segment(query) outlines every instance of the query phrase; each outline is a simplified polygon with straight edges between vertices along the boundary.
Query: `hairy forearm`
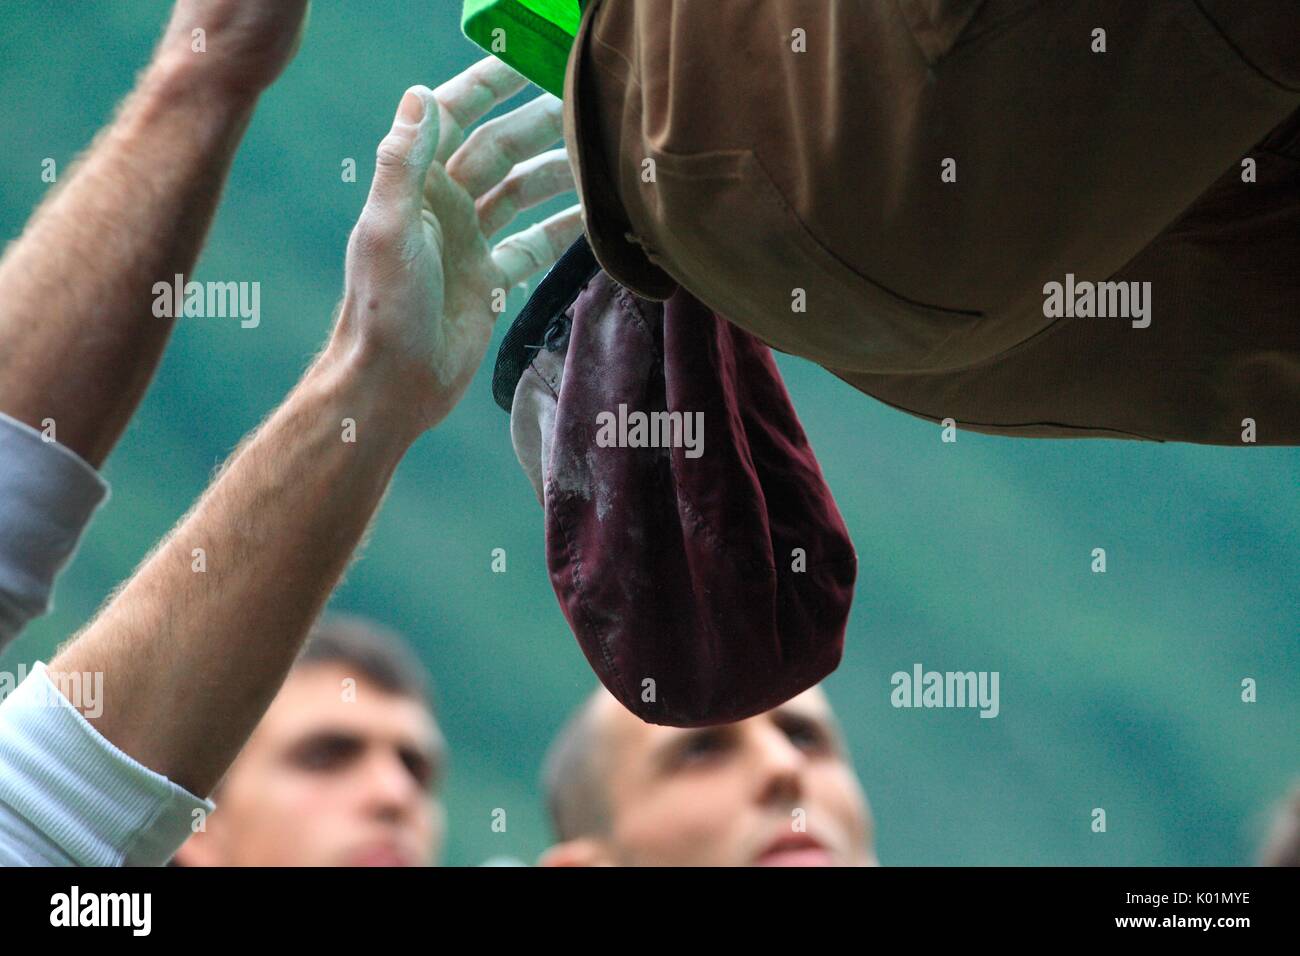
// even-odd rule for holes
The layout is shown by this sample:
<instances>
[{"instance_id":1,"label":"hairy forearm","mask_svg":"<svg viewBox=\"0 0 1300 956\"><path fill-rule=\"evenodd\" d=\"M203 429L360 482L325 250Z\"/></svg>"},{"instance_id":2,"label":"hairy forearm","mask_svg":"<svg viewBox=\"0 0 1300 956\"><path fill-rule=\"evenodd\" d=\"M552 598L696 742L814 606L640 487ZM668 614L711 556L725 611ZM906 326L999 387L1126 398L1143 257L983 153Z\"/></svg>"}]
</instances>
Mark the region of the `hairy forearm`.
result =
<instances>
[{"instance_id":1,"label":"hairy forearm","mask_svg":"<svg viewBox=\"0 0 1300 956\"><path fill-rule=\"evenodd\" d=\"M256 97L209 83L182 38L169 36L112 123L47 198L0 263L0 409L36 428L53 419L57 439L97 466L106 458L147 388L171 330L171 320L153 316L153 285L191 271L200 251L236 149L251 116Z\"/></svg>"},{"instance_id":2,"label":"hairy forearm","mask_svg":"<svg viewBox=\"0 0 1300 956\"><path fill-rule=\"evenodd\" d=\"M50 666L55 672L104 674L102 714L92 722L106 738L142 763L199 795L213 789L269 704L377 508L398 461L420 429L394 394L385 369L332 345L279 410L236 454L203 498L102 613ZM355 442L345 441L344 419L355 421Z\"/></svg>"}]
</instances>

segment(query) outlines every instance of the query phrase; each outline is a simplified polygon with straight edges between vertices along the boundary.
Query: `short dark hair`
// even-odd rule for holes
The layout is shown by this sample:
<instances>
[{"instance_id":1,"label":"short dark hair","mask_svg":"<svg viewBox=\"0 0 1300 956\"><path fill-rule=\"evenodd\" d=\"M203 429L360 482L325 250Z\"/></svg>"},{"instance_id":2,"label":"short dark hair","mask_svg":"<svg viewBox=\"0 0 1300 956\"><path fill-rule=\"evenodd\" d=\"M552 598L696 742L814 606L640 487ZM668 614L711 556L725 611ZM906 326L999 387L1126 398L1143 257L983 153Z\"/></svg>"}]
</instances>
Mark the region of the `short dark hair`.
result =
<instances>
[{"instance_id":1,"label":"short dark hair","mask_svg":"<svg viewBox=\"0 0 1300 956\"><path fill-rule=\"evenodd\" d=\"M435 712L430 679L427 671L419 659L398 634L382 625L362 617L343 614L331 614L322 619L311 631L303 648L295 662L294 668L320 664L340 664L356 670L359 674L387 693L419 700L427 706L431 713Z\"/></svg>"},{"instance_id":2,"label":"short dark hair","mask_svg":"<svg viewBox=\"0 0 1300 956\"><path fill-rule=\"evenodd\" d=\"M436 717L430 678L426 669L402 638L396 632L368 619L348 614L330 614L320 620L312 630L294 663L293 670L307 666L335 663L353 669L386 693L418 700ZM224 778L213 791L213 796L220 792L225 783ZM183 866L174 857L167 866L178 867Z\"/></svg>"}]
</instances>

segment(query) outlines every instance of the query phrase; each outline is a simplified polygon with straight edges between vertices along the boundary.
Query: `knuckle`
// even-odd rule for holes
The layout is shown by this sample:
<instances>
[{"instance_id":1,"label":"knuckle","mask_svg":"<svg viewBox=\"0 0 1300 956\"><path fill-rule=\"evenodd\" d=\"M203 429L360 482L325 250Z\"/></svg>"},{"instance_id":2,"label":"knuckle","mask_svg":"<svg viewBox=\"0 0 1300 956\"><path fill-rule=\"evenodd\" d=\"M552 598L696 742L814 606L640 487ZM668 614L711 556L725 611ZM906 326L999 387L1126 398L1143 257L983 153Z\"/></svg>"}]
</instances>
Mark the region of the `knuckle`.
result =
<instances>
[{"instance_id":1,"label":"knuckle","mask_svg":"<svg viewBox=\"0 0 1300 956\"><path fill-rule=\"evenodd\" d=\"M380 142L376 152L376 163L378 168L385 169L399 168L405 165L409 144L405 137L395 133L391 133Z\"/></svg>"},{"instance_id":2,"label":"knuckle","mask_svg":"<svg viewBox=\"0 0 1300 956\"><path fill-rule=\"evenodd\" d=\"M381 213L368 206L357 223L350 239L350 245L356 253L367 256L389 251L401 241L401 225L394 216Z\"/></svg>"},{"instance_id":3,"label":"knuckle","mask_svg":"<svg viewBox=\"0 0 1300 956\"><path fill-rule=\"evenodd\" d=\"M528 180L526 176L514 171L506 177L500 185L500 193L501 199L507 202L521 202L525 196L528 185Z\"/></svg>"},{"instance_id":4,"label":"knuckle","mask_svg":"<svg viewBox=\"0 0 1300 956\"><path fill-rule=\"evenodd\" d=\"M508 158L513 158L523 154L522 145L517 135L509 130L500 129L495 136L495 146L499 153Z\"/></svg>"},{"instance_id":5,"label":"knuckle","mask_svg":"<svg viewBox=\"0 0 1300 956\"><path fill-rule=\"evenodd\" d=\"M571 173L566 163L550 163L545 172L545 183L548 190L554 193L559 193L571 187L572 183Z\"/></svg>"},{"instance_id":6,"label":"knuckle","mask_svg":"<svg viewBox=\"0 0 1300 956\"><path fill-rule=\"evenodd\" d=\"M468 135L464 144L466 151L476 151L482 149L486 141L490 142L493 137L493 125L495 121L490 121L473 129Z\"/></svg>"},{"instance_id":7,"label":"knuckle","mask_svg":"<svg viewBox=\"0 0 1300 956\"><path fill-rule=\"evenodd\" d=\"M449 120L458 125L461 121L461 117L458 112L458 103L446 89L439 87L433 91L432 98L444 123Z\"/></svg>"}]
</instances>

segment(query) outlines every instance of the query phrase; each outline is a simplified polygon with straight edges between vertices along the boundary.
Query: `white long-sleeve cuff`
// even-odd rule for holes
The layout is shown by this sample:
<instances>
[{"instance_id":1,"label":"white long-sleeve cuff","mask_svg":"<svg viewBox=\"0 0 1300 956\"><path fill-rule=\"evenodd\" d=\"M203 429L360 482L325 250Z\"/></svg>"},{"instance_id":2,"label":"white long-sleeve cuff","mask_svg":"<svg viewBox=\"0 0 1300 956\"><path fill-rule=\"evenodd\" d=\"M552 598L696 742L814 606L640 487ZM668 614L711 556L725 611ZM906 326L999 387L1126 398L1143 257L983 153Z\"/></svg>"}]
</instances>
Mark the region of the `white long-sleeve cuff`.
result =
<instances>
[{"instance_id":1,"label":"white long-sleeve cuff","mask_svg":"<svg viewBox=\"0 0 1300 956\"><path fill-rule=\"evenodd\" d=\"M0 857L44 863L53 858L84 866L148 866L165 864L192 833L194 821L214 810L214 803L194 795L128 756L96 731L53 682L43 663L39 664L0 706L0 815L9 810L0 838L13 843L16 830L24 846L0 846Z\"/></svg>"}]
</instances>

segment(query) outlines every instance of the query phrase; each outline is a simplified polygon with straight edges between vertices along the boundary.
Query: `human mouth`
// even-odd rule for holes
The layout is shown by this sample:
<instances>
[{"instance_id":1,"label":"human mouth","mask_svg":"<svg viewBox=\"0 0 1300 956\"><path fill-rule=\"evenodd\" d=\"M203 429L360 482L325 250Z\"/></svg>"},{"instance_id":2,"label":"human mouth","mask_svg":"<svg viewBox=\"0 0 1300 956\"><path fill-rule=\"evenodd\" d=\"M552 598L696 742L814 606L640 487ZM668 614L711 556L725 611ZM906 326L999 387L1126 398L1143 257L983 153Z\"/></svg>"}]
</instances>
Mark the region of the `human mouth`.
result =
<instances>
[{"instance_id":1,"label":"human mouth","mask_svg":"<svg viewBox=\"0 0 1300 956\"><path fill-rule=\"evenodd\" d=\"M805 834L796 834L789 836L784 836L772 842L757 858L754 865L766 867L815 867L832 866L835 862L831 851L814 838Z\"/></svg>"},{"instance_id":2,"label":"human mouth","mask_svg":"<svg viewBox=\"0 0 1300 956\"><path fill-rule=\"evenodd\" d=\"M353 867L409 867L414 865L414 860L410 855L393 846L385 845L364 848L353 853L348 857L346 865Z\"/></svg>"}]
</instances>

